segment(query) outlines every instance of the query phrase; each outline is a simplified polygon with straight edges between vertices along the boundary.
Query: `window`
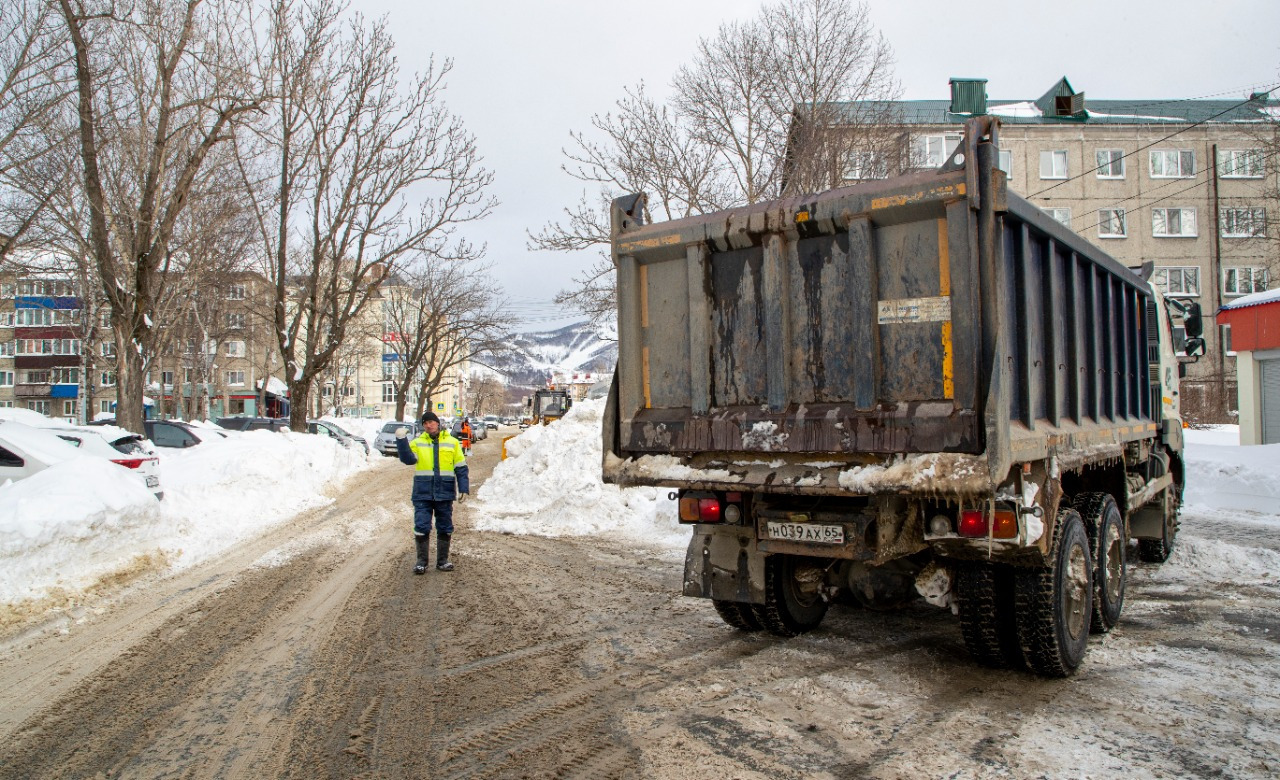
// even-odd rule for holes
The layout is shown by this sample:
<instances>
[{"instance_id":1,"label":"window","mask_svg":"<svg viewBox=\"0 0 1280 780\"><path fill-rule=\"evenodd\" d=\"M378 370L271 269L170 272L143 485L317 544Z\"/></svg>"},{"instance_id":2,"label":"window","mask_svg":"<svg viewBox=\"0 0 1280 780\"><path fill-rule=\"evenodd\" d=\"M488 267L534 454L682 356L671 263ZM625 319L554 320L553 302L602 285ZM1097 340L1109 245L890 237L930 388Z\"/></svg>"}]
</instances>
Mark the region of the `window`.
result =
<instances>
[{"instance_id":1,"label":"window","mask_svg":"<svg viewBox=\"0 0 1280 780\"><path fill-rule=\"evenodd\" d=\"M245 373L242 369L235 371L225 371L225 384L228 386L244 386L245 382Z\"/></svg>"},{"instance_id":2,"label":"window","mask_svg":"<svg viewBox=\"0 0 1280 780\"><path fill-rule=\"evenodd\" d=\"M98 320L99 327L106 328L111 328L112 325L111 320L111 315L110 311L104 311L99 316Z\"/></svg>"},{"instance_id":3,"label":"window","mask_svg":"<svg viewBox=\"0 0 1280 780\"><path fill-rule=\"evenodd\" d=\"M115 371L103 371L100 375L100 386L105 387L111 387L116 385L117 381L117 375Z\"/></svg>"},{"instance_id":4,"label":"window","mask_svg":"<svg viewBox=\"0 0 1280 780\"><path fill-rule=\"evenodd\" d=\"M396 386L390 382L382 383L382 403L394 403L396 400Z\"/></svg>"},{"instance_id":5,"label":"window","mask_svg":"<svg viewBox=\"0 0 1280 780\"><path fill-rule=\"evenodd\" d=\"M64 400L63 405L63 416L72 416L76 414L76 400Z\"/></svg>"},{"instance_id":6,"label":"window","mask_svg":"<svg viewBox=\"0 0 1280 780\"><path fill-rule=\"evenodd\" d=\"M961 133L945 133L945 134L916 137L914 155L921 166L935 168L944 164L950 157L960 143L963 137Z\"/></svg>"},{"instance_id":7,"label":"window","mask_svg":"<svg viewBox=\"0 0 1280 780\"><path fill-rule=\"evenodd\" d=\"M0 343L0 357L13 357L16 353L16 342L12 341L4 341Z\"/></svg>"},{"instance_id":8,"label":"window","mask_svg":"<svg viewBox=\"0 0 1280 780\"><path fill-rule=\"evenodd\" d=\"M116 347L114 342L102 342L100 345L100 355L103 357L116 357Z\"/></svg>"},{"instance_id":9,"label":"window","mask_svg":"<svg viewBox=\"0 0 1280 780\"><path fill-rule=\"evenodd\" d=\"M56 368L51 370L51 381L55 384L79 384L79 368Z\"/></svg>"},{"instance_id":10,"label":"window","mask_svg":"<svg viewBox=\"0 0 1280 780\"><path fill-rule=\"evenodd\" d=\"M48 326L62 323L55 323L55 314L52 309L36 308L34 309L21 309L16 312L16 322L18 327L44 326Z\"/></svg>"},{"instance_id":11,"label":"window","mask_svg":"<svg viewBox=\"0 0 1280 780\"><path fill-rule=\"evenodd\" d=\"M1067 150L1040 151L1040 179L1066 179L1068 175Z\"/></svg>"},{"instance_id":12,"label":"window","mask_svg":"<svg viewBox=\"0 0 1280 780\"><path fill-rule=\"evenodd\" d=\"M174 377L175 375L173 371L163 371L161 374L161 384L172 386L174 382Z\"/></svg>"},{"instance_id":13,"label":"window","mask_svg":"<svg viewBox=\"0 0 1280 780\"><path fill-rule=\"evenodd\" d=\"M226 341L227 352L226 353L228 357L245 357L245 341Z\"/></svg>"},{"instance_id":14,"label":"window","mask_svg":"<svg viewBox=\"0 0 1280 780\"><path fill-rule=\"evenodd\" d=\"M1096 151L1097 171L1097 178L1104 179L1124 179L1124 151L1119 149L1101 149Z\"/></svg>"},{"instance_id":15,"label":"window","mask_svg":"<svg viewBox=\"0 0 1280 780\"><path fill-rule=\"evenodd\" d=\"M47 400L33 400L27 402L27 408L32 411L34 411L47 416L51 414L51 401Z\"/></svg>"},{"instance_id":16,"label":"window","mask_svg":"<svg viewBox=\"0 0 1280 780\"><path fill-rule=\"evenodd\" d=\"M888 177L888 162L880 152L861 150L855 150L848 153L845 160L844 179L859 180L884 179Z\"/></svg>"},{"instance_id":17,"label":"window","mask_svg":"<svg viewBox=\"0 0 1280 780\"><path fill-rule=\"evenodd\" d=\"M16 354L21 355L80 355L80 340L76 339L19 339L16 343Z\"/></svg>"},{"instance_id":18,"label":"window","mask_svg":"<svg viewBox=\"0 0 1280 780\"><path fill-rule=\"evenodd\" d=\"M1056 208L1047 208L1043 209L1051 218L1070 228L1071 226L1071 210L1068 208Z\"/></svg>"},{"instance_id":19,"label":"window","mask_svg":"<svg viewBox=\"0 0 1280 780\"><path fill-rule=\"evenodd\" d=\"M0 283L0 298L14 298L16 295L16 284L9 282Z\"/></svg>"},{"instance_id":20,"label":"window","mask_svg":"<svg viewBox=\"0 0 1280 780\"><path fill-rule=\"evenodd\" d=\"M1192 208L1152 208L1152 224L1153 236L1160 237L1193 237L1197 236L1196 223L1196 210Z\"/></svg>"},{"instance_id":21,"label":"window","mask_svg":"<svg viewBox=\"0 0 1280 780\"><path fill-rule=\"evenodd\" d=\"M1223 290L1224 294L1238 296L1266 290L1268 283L1268 272L1266 268L1256 267L1233 267L1224 269L1224 283Z\"/></svg>"},{"instance_id":22,"label":"window","mask_svg":"<svg viewBox=\"0 0 1280 780\"><path fill-rule=\"evenodd\" d=\"M1225 208L1220 211L1221 223L1221 236L1230 238L1261 237L1265 236L1265 225L1266 221L1265 208Z\"/></svg>"},{"instance_id":23,"label":"window","mask_svg":"<svg viewBox=\"0 0 1280 780\"><path fill-rule=\"evenodd\" d=\"M1000 149L998 154L997 167L1004 172L1008 176L1012 176L1013 159L1011 150Z\"/></svg>"},{"instance_id":24,"label":"window","mask_svg":"<svg viewBox=\"0 0 1280 780\"><path fill-rule=\"evenodd\" d=\"M112 401L105 399L101 399L99 402L99 411L102 413L109 413L112 411L111 407Z\"/></svg>"},{"instance_id":25,"label":"window","mask_svg":"<svg viewBox=\"0 0 1280 780\"><path fill-rule=\"evenodd\" d=\"M228 313L226 316L226 325L228 329L244 329L245 325L245 314L241 313Z\"/></svg>"},{"instance_id":26,"label":"window","mask_svg":"<svg viewBox=\"0 0 1280 780\"><path fill-rule=\"evenodd\" d=\"M1220 325L1220 337L1222 348L1225 354L1230 355L1236 355L1235 351L1233 350L1231 328L1231 324Z\"/></svg>"},{"instance_id":27,"label":"window","mask_svg":"<svg viewBox=\"0 0 1280 780\"><path fill-rule=\"evenodd\" d=\"M1247 150L1219 150L1218 155L1218 164L1220 175L1224 178L1261 178L1264 174L1262 149L1249 149Z\"/></svg>"},{"instance_id":28,"label":"window","mask_svg":"<svg viewBox=\"0 0 1280 780\"><path fill-rule=\"evenodd\" d=\"M47 370L29 370L24 373L25 379L24 384L50 384L50 372Z\"/></svg>"},{"instance_id":29,"label":"window","mask_svg":"<svg viewBox=\"0 0 1280 780\"><path fill-rule=\"evenodd\" d=\"M0 312L0 327L13 327L15 324L15 319L16 317L15 312L9 311Z\"/></svg>"},{"instance_id":30,"label":"window","mask_svg":"<svg viewBox=\"0 0 1280 780\"><path fill-rule=\"evenodd\" d=\"M14 372L10 371L0 370L0 387L10 387L14 385Z\"/></svg>"},{"instance_id":31,"label":"window","mask_svg":"<svg viewBox=\"0 0 1280 780\"><path fill-rule=\"evenodd\" d=\"M189 383L193 382L194 372L192 368L183 368L184 383Z\"/></svg>"},{"instance_id":32,"label":"window","mask_svg":"<svg viewBox=\"0 0 1280 780\"><path fill-rule=\"evenodd\" d=\"M1126 230L1125 209L1101 209L1099 213L1099 237L1122 238L1127 235Z\"/></svg>"},{"instance_id":33,"label":"window","mask_svg":"<svg viewBox=\"0 0 1280 780\"><path fill-rule=\"evenodd\" d=\"M1181 266L1162 266L1155 269L1152 280L1166 295L1173 297L1199 297L1200 291L1199 268L1194 266L1185 267Z\"/></svg>"},{"instance_id":34,"label":"window","mask_svg":"<svg viewBox=\"0 0 1280 780\"><path fill-rule=\"evenodd\" d=\"M1179 150L1153 150L1149 152L1150 168L1150 176L1154 178L1187 178L1195 175L1195 155L1194 150L1183 149Z\"/></svg>"},{"instance_id":35,"label":"window","mask_svg":"<svg viewBox=\"0 0 1280 780\"><path fill-rule=\"evenodd\" d=\"M227 295L227 300L243 300L246 296L246 286L242 284L233 284L228 286Z\"/></svg>"}]
</instances>

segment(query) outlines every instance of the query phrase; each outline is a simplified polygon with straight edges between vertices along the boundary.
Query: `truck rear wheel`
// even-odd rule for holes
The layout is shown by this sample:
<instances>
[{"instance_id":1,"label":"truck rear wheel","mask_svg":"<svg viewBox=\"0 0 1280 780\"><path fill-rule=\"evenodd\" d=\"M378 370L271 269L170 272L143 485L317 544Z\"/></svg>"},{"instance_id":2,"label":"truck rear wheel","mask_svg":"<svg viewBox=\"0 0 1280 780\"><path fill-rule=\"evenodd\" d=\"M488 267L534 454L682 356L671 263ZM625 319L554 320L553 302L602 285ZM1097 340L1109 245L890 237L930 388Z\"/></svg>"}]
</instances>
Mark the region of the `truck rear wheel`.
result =
<instances>
[{"instance_id":1,"label":"truck rear wheel","mask_svg":"<svg viewBox=\"0 0 1280 780\"><path fill-rule=\"evenodd\" d=\"M824 564L814 559L787 555L771 555L765 560L766 604L752 607L756 617L766 630L778 636L795 636L817 627L825 615L828 604L822 592L825 576Z\"/></svg>"},{"instance_id":2,"label":"truck rear wheel","mask_svg":"<svg viewBox=\"0 0 1280 780\"><path fill-rule=\"evenodd\" d=\"M761 630L763 627L756 617L751 605L743 603L713 599L713 604L717 612L723 621L734 628L743 631L752 632Z\"/></svg>"},{"instance_id":3,"label":"truck rear wheel","mask_svg":"<svg viewBox=\"0 0 1280 780\"><path fill-rule=\"evenodd\" d=\"M1050 565L1015 573L1017 625L1020 645L1028 667L1038 675L1064 677L1073 674L1082 661L1086 650L1092 611L1092 562L1087 535L1081 518L1075 509L1060 508L1055 531Z\"/></svg>"},{"instance_id":4,"label":"truck rear wheel","mask_svg":"<svg viewBox=\"0 0 1280 780\"><path fill-rule=\"evenodd\" d=\"M1022 668L1024 664L1015 618L1014 574L1008 566L975 562L961 564L957 567L956 594L962 633L967 650L981 665L997 668Z\"/></svg>"},{"instance_id":5,"label":"truck rear wheel","mask_svg":"<svg viewBox=\"0 0 1280 780\"><path fill-rule=\"evenodd\" d=\"M1094 633L1107 633L1118 623L1123 605L1127 572L1126 543L1123 520L1113 497L1106 493L1084 493L1076 497L1074 504L1084 522L1094 560L1092 617L1090 629Z\"/></svg>"},{"instance_id":6,"label":"truck rear wheel","mask_svg":"<svg viewBox=\"0 0 1280 780\"><path fill-rule=\"evenodd\" d=\"M1177 517L1178 505L1174 487L1171 486L1162 491L1160 500L1163 514L1162 535L1157 539L1139 539L1138 550L1140 559L1145 562L1152 563L1161 563L1168 559L1172 551L1178 528L1178 521Z\"/></svg>"}]
</instances>

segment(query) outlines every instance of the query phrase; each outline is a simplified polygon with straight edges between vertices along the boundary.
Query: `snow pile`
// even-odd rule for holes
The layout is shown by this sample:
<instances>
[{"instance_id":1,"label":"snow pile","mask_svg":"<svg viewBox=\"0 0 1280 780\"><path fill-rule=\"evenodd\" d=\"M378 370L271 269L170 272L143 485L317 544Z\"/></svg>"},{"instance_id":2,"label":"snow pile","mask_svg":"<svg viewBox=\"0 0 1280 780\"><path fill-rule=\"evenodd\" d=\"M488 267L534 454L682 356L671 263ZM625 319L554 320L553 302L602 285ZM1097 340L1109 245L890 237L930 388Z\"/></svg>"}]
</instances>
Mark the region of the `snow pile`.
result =
<instances>
[{"instance_id":1,"label":"snow pile","mask_svg":"<svg viewBox=\"0 0 1280 780\"><path fill-rule=\"evenodd\" d=\"M333 439L313 435L258 431L206 437L202 444L186 449L156 448L165 500L159 502L135 480L125 478L121 467L98 458L76 458L19 481L0 485L0 604L37 600L90 588L102 579L132 570L191 566L237 543L256 536L303 511L332 503L329 492L352 474L373 464L363 452L344 448Z\"/></svg>"},{"instance_id":2,"label":"snow pile","mask_svg":"<svg viewBox=\"0 0 1280 780\"><path fill-rule=\"evenodd\" d=\"M491 477L479 488L476 529L553 537L611 533L683 550L690 534L678 526L675 503L667 499L667 490L645 487L623 489L602 482L602 417L605 400L579 400L565 417L546 426L533 426L507 442L507 459L498 464Z\"/></svg>"},{"instance_id":3,"label":"snow pile","mask_svg":"<svg viewBox=\"0 0 1280 780\"><path fill-rule=\"evenodd\" d=\"M1186 462L1188 474L1183 498L1186 509L1214 508L1272 514L1280 510L1280 445L1238 446L1238 426L1217 426L1210 430L1187 430Z\"/></svg>"}]
</instances>

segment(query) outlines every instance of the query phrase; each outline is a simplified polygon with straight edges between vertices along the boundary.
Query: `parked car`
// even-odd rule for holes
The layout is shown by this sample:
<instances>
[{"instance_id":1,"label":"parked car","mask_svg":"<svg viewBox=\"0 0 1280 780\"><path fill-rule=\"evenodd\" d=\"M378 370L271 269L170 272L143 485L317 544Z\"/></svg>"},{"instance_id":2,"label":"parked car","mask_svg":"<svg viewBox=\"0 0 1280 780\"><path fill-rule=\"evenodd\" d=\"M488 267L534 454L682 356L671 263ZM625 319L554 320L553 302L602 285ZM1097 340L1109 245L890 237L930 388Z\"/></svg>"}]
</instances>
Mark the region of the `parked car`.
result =
<instances>
[{"instance_id":1,"label":"parked car","mask_svg":"<svg viewBox=\"0 0 1280 780\"><path fill-rule=\"evenodd\" d=\"M36 449L41 434L53 437L88 455L105 458L129 470L160 500L164 495L160 480L159 459L148 449L146 437L112 425L84 426L71 426L50 419L48 425L28 425L8 419L3 428L10 438L22 435L25 428L32 433L21 441L14 441L15 445L24 450L36 461L45 462L36 471L46 468L58 460L50 461ZM55 456L61 451L54 447L47 447L44 452Z\"/></svg>"},{"instance_id":2,"label":"parked car","mask_svg":"<svg viewBox=\"0 0 1280 780\"><path fill-rule=\"evenodd\" d=\"M0 420L0 483L9 480L17 481L28 477L51 466L77 457L77 453L70 444L59 439L45 430L39 429L11 420Z\"/></svg>"},{"instance_id":3,"label":"parked car","mask_svg":"<svg viewBox=\"0 0 1280 780\"><path fill-rule=\"evenodd\" d=\"M484 421L476 417L469 418L472 429L473 440L477 441L486 439L488 434L488 429Z\"/></svg>"},{"instance_id":4,"label":"parked car","mask_svg":"<svg viewBox=\"0 0 1280 780\"><path fill-rule=\"evenodd\" d=\"M501 422L498 417L494 415L488 415L483 418L484 425L489 429L496 430Z\"/></svg>"},{"instance_id":5,"label":"parked car","mask_svg":"<svg viewBox=\"0 0 1280 780\"><path fill-rule=\"evenodd\" d=\"M332 422L321 420L309 420L307 426L307 433L329 436L336 439L345 447L353 449L363 449L365 454L369 454L369 446L365 439L354 435Z\"/></svg>"},{"instance_id":6,"label":"parked car","mask_svg":"<svg viewBox=\"0 0 1280 780\"><path fill-rule=\"evenodd\" d=\"M263 430L280 431L289 429L289 418L237 417L223 417L215 421L218 425L228 430L243 431Z\"/></svg>"},{"instance_id":7,"label":"parked car","mask_svg":"<svg viewBox=\"0 0 1280 780\"><path fill-rule=\"evenodd\" d=\"M226 438L226 434L208 427L199 427L180 420L144 420L145 435L155 446L169 448L190 448L212 438ZM112 418L88 423L92 426L114 425Z\"/></svg>"},{"instance_id":8,"label":"parked car","mask_svg":"<svg viewBox=\"0 0 1280 780\"><path fill-rule=\"evenodd\" d=\"M397 456L397 450L395 439L395 431L402 426L409 429L409 438L415 437L423 431L420 423L409 421L387 422L374 439L373 449L380 452L385 456Z\"/></svg>"}]
</instances>

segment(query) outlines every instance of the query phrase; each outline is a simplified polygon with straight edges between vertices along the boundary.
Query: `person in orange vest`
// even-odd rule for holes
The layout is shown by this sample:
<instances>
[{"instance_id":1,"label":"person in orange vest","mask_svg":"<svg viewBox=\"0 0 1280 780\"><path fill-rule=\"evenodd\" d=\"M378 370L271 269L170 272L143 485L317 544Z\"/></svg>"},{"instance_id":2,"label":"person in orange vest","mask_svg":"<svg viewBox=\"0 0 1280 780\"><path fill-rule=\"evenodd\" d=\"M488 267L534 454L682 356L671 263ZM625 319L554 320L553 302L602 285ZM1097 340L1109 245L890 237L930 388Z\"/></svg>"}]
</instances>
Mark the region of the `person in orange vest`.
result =
<instances>
[{"instance_id":1,"label":"person in orange vest","mask_svg":"<svg viewBox=\"0 0 1280 780\"><path fill-rule=\"evenodd\" d=\"M469 455L472 443L472 430L471 425L468 419L464 417L461 424L461 431L460 440L464 453Z\"/></svg>"}]
</instances>

